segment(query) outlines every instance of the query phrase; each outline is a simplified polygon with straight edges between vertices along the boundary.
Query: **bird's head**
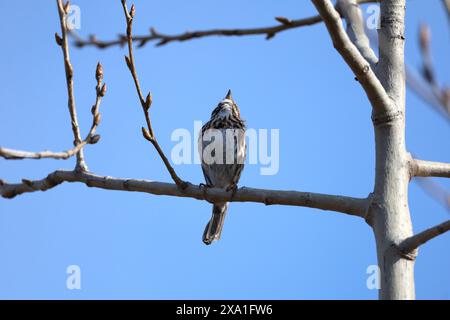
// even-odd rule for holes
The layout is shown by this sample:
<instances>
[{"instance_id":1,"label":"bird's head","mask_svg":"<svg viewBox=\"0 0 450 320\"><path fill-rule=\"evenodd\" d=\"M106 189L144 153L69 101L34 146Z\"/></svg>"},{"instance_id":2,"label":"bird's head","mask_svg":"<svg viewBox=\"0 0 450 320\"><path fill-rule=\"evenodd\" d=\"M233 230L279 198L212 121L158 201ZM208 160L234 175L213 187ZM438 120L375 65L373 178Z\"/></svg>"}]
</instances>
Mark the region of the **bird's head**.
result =
<instances>
[{"instance_id":1,"label":"bird's head","mask_svg":"<svg viewBox=\"0 0 450 320\"><path fill-rule=\"evenodd\" d=\"M236 118L240 119L240 111L237 105L233 99L232 96L231 90L229 90L225 98L221 101L219 103L215 109L213 111L211 115L211 119L216 118L226 118L232 116Z\"/></svg>"}]
</instances>

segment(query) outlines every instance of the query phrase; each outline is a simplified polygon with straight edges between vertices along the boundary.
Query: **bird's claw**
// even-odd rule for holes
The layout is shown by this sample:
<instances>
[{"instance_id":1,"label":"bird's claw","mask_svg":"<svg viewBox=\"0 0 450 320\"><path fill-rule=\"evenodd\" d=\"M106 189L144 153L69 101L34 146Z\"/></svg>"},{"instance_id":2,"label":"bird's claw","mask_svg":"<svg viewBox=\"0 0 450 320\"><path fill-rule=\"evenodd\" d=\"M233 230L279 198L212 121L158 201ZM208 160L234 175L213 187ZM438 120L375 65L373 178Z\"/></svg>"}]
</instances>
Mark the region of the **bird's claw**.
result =
<instances>
[{"instance_id":1,"label":"bird's claw","mask_svg":"<svg viewBox=\"0 0 450 320\"><path fill-rule=\"evenodd\" d=\"M230 201L232 201L238 189L238 188L237 184L233 184L231 185L226 188L226 192L232 191L230 199Z\"/></svg>"},{"instance_id":2,"label":"bird's claw","mask_svg":"<svg viewBox=\"0 0 450 320\"><path fill-rule=\"evenodd\" d=\"M199 190L200 188L203 192L203 196L205 200L211 203L212 203L212 202L208 200L207 193L207 189L213 187L207 184L201 183L199 185Z\"/></svg>"}]
</instances>

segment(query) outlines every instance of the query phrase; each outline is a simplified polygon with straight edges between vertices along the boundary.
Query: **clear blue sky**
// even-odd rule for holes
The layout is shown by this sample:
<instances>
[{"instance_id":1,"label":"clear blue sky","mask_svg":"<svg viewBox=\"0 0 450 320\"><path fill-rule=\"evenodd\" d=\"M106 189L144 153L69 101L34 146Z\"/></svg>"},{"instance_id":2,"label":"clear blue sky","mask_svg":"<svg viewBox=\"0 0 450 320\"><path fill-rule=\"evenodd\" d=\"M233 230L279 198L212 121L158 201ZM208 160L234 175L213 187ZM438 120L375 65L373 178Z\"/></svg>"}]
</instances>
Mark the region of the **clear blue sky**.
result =
<instances>
[{"instance_id":1,"label":"clear blue sky","mask_svg":"<svg viewBox=\"0 0 450 320\"><path fill-rule=\"evenodd\" d=\"M360 219L337 213L298 207L269 206L247 203L231 203L221 241L210 246L202 244L201 236L211 211L209 203L193 200L87 188L81 184L64 184L50 191L23 195L13 200L0 199L0 298L176 298L375 299L378 292L366 288L366 267L376 263L374 239L370 228ZM154 102L151 112L156 133L163 148L169 153L174 144L169 138L175 128L192 129L194 120L207 120L212 109L231 87L249 128L280 128L280 171L274 176L261 176L257 165L245 167L240 186L308 191L364 197L371 191L374 178L374 142L368 101L348 68L333 48L323 24L281 33L269 42L260 37L203 39L156 48L150 45L135 52L142 87L153 92ZM1 1L0 38L3 44L0 53L0 146L30 150L66 150L72 142L61 53L53 38L59 26L55 1L22 3L17 1ZM98 130L102 137L98 145L86 147L87 164L93 172L111 176L170 181L169 176L150 144L141 137L140 127L145 123L124 58L125 50L118 48L106 50L70 48L75 72L75 91L82 130L86 134L91 122L90 108L94 101L94 72L97 61L102 61L108 90L101 107L102 122ZM151 25L166 33L217 27L253 27L274 24L273 16L297 18L316 14L310 1L214 1L200 0L192 2L171 0L167 1L136 1L135 33L146 33ZM409 91L407 98L407 142L409 150L424 159L450 161L448 123ZM418 23L429 22L433 33L433 50L439 78L448 82L449 27L440 1L408 1L406 58L413 67L420 63L416 39ZM450 238L447 234L422 247L416 265L417 298L450 299ZM80 1L73 2L81 7L81 35L96 34L100 38L111 38L125 29L120 1ZM64 161L0 161L0 177L9 181L41 178L57 168L73 169L74 159ZM449 218L448 212L413 183L410 188L410 207L415 230L419 231ZM81 267L82 290L67 290L66 285L66 267L75 264ZM183 178L195 183L203 181L200 165L180 165L175 168ZM450 183L441 179L439 183L448 190Z\"/></svg>"}]
</instances>

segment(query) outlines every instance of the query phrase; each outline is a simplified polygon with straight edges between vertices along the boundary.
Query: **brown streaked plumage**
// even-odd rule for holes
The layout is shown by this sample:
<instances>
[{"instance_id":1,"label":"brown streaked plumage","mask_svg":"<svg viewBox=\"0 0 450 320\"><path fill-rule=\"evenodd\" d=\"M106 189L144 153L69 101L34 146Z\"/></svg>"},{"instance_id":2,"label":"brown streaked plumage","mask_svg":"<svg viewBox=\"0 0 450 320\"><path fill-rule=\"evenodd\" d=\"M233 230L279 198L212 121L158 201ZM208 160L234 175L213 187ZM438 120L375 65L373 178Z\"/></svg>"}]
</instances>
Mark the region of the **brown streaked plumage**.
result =
<instances>
[{"instance_id":1,"label":"brown streaked plumage","mask_svg":"<svg viewBox=\"0 0 450 320\"><path fill-rule=\"evenodd\" d=\"M240 117L240 111L231 94L231 90L229 90L226 96L213 111L211 115L211 119L203 126L199 138L199 150L202 161L202 168L207 187L212 187L223 188L227 190L235 190L244 166L244 162L246 154L245 137L245 123ZM213 203L212 216L205 229L203 236L203 242L208 245L220 238L225 217L227 210L227 202Z\"/></svg>"}]
</instances>

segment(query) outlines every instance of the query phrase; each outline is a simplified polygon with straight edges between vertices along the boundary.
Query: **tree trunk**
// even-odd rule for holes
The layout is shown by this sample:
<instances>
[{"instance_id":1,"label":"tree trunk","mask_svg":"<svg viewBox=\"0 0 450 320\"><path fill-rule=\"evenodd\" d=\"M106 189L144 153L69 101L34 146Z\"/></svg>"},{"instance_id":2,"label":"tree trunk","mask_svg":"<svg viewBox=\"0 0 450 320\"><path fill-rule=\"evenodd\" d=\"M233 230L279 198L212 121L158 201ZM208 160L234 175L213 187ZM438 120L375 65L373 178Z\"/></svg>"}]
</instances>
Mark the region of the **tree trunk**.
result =
<instances>
[{"instance_id":1,"label":"tree trunk","mask_svg":"<svg viewBox=\"0 0 450 320\"><path fill-rule=\"evenodd\" d=\"M374 231L377 248L378 264L380 268L380 290L379 295L380 299L415 299L414 280L414 257L402 254L398 246L402 241L413 235L412 227L408 205L409 157L405 147L405 126L404 117L402 116L390 122L375 125L376 151L376 172L375 187L370 215L370 221Z\"/></svg>"},{"instance_id":2,"label":"tree trunk","mask_svg":"<svg viewBox=\"0 0 450 320\"><path fill-rule=\"evenodd\" d=\"M404 32L405 0L383 0L381 4L381 28L379 32L379 63L376 70L379 79L392 101L392 107L381 113L374 112L372 116L375 134L376 152L376 173L373 200L369 211L368 222L372 225L376 241L378 261L380 269L380 299L415 299L414 278L414 255L408 254L403 254L399 248L400 243L413 235L411 220L408 205L408 186L410 179L410 154L406 151L405 138L405 86L404 51Z\"/></svg>"}]
</instances>

